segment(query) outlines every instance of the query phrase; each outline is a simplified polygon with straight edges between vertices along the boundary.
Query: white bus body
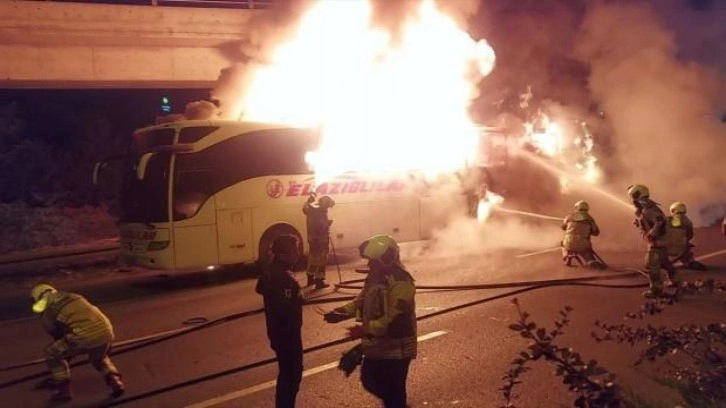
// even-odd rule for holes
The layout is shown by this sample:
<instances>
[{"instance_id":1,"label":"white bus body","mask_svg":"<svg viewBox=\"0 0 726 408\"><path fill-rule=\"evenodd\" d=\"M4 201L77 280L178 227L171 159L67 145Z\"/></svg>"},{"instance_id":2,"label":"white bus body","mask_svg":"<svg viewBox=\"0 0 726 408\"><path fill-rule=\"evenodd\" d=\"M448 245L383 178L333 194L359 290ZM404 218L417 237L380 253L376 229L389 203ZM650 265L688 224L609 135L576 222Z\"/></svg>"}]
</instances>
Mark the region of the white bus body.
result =
<instances>
[{"instance_id":1,"label":"white bus body","mask_svg":"<svg viewBox=\"0 0 726 408\"><path fill-rule=\"evenodd\" d=\"M402 242L429 238L434 227L443 225L450 214L451 202L457 202L456 208L464 209L464 198L454 177L432 189L413 172L394 178L380 178L351 173L314 185L314 176L305 162L305 153L317 149L319 135L313 131L268 124L215 120L176 121L135 131L138 154L134 171L128 175L121 198L122 215L120 219L121 258L124 263L159 269L183 270L254 262L264 255L272 240L277 234L290 233L301 238L303 252L307 252L306 225L302 207L310 192L331 196L337 204L329 212L332 221L331 239L336 248L352 248L373 234L388 234Z\"/></svg>"}]
</instances>

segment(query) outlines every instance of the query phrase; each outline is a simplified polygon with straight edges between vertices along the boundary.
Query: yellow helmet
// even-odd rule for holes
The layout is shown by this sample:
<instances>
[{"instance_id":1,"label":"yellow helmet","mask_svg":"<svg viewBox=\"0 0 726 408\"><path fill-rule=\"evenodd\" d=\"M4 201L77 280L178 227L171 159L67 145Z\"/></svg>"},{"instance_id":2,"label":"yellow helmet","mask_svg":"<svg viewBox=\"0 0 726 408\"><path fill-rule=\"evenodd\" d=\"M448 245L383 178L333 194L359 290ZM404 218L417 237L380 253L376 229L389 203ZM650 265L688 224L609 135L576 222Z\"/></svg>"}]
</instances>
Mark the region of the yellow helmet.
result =
<instances>
[{"instance_id":1,"label":"yellow helmet","mask_svg":"<svg viewBox=\"0 0 726 408\"><path fill-rule=\"evenodd\" d=\"M674 215L676 214L680 214L685 215L687 210L685 204L681 202L675 202L670 205L670 213Z\"/></svg>"},{"instance_id":2,"label":"yellow helmet","mask_svg":"<svg viewBox=\"0 0 726 408\"><path fill-rule=\"evenodd\" d=\"M326 196L321 197L318 201L319 206L322 208L331 208L335 205L335 201L330 197L326 195Z\"/></svg>"},{"instance_id":3,"label":"yellow helmet","mask_svg":"<svg viewBox=\"0 0 726 408\"><path fill-rule=\"evenodd\" d=\"M649 197L649 192L648 188L644 185L638 184L637 184L630 186L628 189L628 194L632 200L635 200L646 197Z\"/></svg>"},{"instance_id":4,"label":"yellow helmet","mask_svg":"<svg viewBox=\"0 0 726 408\"><path fill-rule=\"evenodd\" d=\"M585 212L589 211L589 204L585 201L581 200L581 201L576 202L574 206L575 211L580 211Z\"/></svg>"},{"instance_id":5,"label":"yellow helmet","mask_svg":"<svg viewBox=\"0 0 726 408\"><path fill-rule=\"evenodd\" d=\"M33 304L32 308L33 312L37 313L41 313L46 310L47 304L47 297L49 294L57 292L55 288L47 284L37 284L31 291L31 299Z\"/></svg>"},{"instance_id":6,"label":"yellow helmet","mask_svg":"<svg viewBox=\"0 0 726 408\"><path fill-rule=\"evenodd\" d=\"M360 256L366 259L378 261L385 265L391 265L399 260L399 247L395 240L391 236L385 235L377 235L368 239L359 245Z\"/></svg>"}]
</instances>

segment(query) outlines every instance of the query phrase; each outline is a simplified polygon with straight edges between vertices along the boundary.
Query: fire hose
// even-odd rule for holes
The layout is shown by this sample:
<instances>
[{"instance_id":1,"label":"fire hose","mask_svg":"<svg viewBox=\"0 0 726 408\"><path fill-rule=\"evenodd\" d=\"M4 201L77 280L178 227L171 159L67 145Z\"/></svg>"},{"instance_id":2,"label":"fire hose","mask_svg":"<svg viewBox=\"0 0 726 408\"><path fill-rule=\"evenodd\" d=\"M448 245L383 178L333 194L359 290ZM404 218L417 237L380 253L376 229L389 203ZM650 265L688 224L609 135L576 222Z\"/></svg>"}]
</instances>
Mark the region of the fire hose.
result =
<instances>
[{"instance_id":1,"label":"fire hose","mask_svg":"<svg viewBox=\"0 0 726 408\"><path fill-rule=\"evenodd\" d=\"M419 321L485 303L538 289L562 286L582 286L608 288L641 288L649 285L645 283L623 284L613 284L597 283L596 281L623 279L637 277L646 273L634 268L627 268L618 273L573 278L527 281L516 281L500 283L464 285L418 285L416 290L424 290L428 293L440 290L450 291L515 288L514 290L492 296L481 298L439 310L417 317ZM260 308L243 312L227 315L211 320L196 317L193 326L157 333L137 338L115 343L110 355L118 355L158 343L206 328L238 319L263 313L264 309ZM273 357L206 375L139 394L129 396L109 402L106 406L116 406L225 376L245 371L275 362L277 358ZM305 348L303 353L309 353L346 343L355 340L345 337ZM355 296L326 297L322 296L307 300L305 305L312 305L353 300ZM5 382L0 384L0 389L47 376L47 370ZM363 279L356 279L335 284L336 289L360 289ZM4 367L0 367L0 371L7 371L44 363L43 358L27 362ZM74 367L88 363L87 359L70 364Z\"/></svg>"}]
</instances>

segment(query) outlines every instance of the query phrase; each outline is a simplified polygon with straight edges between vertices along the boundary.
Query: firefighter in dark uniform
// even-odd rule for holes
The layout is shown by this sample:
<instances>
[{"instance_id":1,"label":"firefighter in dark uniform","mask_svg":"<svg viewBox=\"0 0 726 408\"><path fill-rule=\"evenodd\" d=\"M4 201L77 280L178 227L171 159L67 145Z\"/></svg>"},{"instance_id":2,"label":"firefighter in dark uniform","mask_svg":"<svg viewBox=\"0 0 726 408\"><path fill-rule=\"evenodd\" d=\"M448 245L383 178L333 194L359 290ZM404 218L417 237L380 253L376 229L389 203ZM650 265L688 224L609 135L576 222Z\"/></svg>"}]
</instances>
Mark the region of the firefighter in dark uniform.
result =
<instances>
[{"instance_id":1,"label":"firefighter in dark uniform","mask_svg":"<svg viewBox=\"0 0 726 408\"><path fill-rule=\"evenodd\" d=\"M321 289L329 287L325 280L326 278L326 268L329 249L329 234L332 221L328 217L328 210L335 205L334 200L328 196L323 196L316 200L316 195L312 193L303 206L303 212L306 216L307 232L309 247L307 274L307 286L315 285L315 289Z\"/></svg>"},{"instance_id":2,"label":"firefighter in dark uniform","mask_svg":"<svg viewBox=\"0 0 726 408\"><path fill-rule=\"evenodd\" d=\"M301 335L302 321L302 308L304 301L301 289L292 271L299 257L299 241L294 235L284 235L276 238L273 242L271 249L274 258L258 280L255 291L263 296L267 332L271 347L275 353L278 361L278 371L275 402L276 408L285 408L294 407L302 376L303 366L303 351Z\"/></svg>"},{"instance_id":3,"label":"firefighter in dark uniform","mask_svg":"<svg viewBox=\"0 0 726 408\"><path fill-rule=\"evenodd\" d=\"M414 298L416 289L413 278L400 262L398 245L392 237L383 235L371 237L359 246L361 256L368 261L370 270L360 294L351 302L325 314L324 321L334 323L355 317L361 324L348 328L350 337L362 339L360 346L363 356L361 371L361 381L365 389L382 400L385 408L405 408L407 399L406 385L410 362L417 355L417 329Z\"/></svg>"},{"instance_id":4,"label":"firefighter in dark uniform","mask_svg":"<svg viewBox=\"0 0 726 408\"><path fill-rule=\"evenodd\" d=\"M115 398L123 394L124 388L119 372L108 355L114 336L113 328L109 319L95 306L78 294L59 291L47 284L38 284L31 290L32 310L40 316L43 327L54 340L45 350L45 359L51 373L51 378L42 381L35 386L39 388L54 388L52 400L60 402L70 401L72 397L70 386L70 370L68 360L73 357L86 354L90 362L95 369L102 374L111 391L111 396Z\"/></svg>"},{"instance_id":5,"label":"firefighter in dark uniform","mask_svg":"<svg viewBox=\"0 0 726 408\"><path fill-rule=\"evenodd\" d=\"M650 288L642 294L646 297L651 298L660 296L663 291L663 285L661 277L661 269L666 269L669 279L674 279L677 271L668 257L665 239L667 218L656 202L649 198L649 190L645 185L635 184L628 189L628 194L631 199L636 210L634 223L640 230L648 245L646 256L646 266L650 282Z\"/></svg>"}]
</instances>

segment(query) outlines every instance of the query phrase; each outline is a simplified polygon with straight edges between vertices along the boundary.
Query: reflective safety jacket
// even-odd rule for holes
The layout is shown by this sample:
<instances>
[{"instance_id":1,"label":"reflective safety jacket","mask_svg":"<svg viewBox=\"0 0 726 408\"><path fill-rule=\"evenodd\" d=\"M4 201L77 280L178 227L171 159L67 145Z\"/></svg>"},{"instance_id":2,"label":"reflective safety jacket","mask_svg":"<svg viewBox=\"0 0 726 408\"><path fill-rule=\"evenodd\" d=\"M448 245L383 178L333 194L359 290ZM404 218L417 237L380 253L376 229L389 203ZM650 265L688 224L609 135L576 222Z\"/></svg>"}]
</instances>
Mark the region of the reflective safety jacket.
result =
<instances>
[{"instance_id":1,"label":"reflective safety jacket","mask_svg":"<svg viewBox=\"0 0 726 408\"><path fill-rule=\"evenodd\" d=\"M672 256L679 256L684 254L689 248L689 241L694 237L694 231L693 224L689 218L685 215L673 215L668 217L663 241L668 251L668 254Z\"/></svg>"},{"instance_id":2,"label":"reflective safety jacket","mask_svg":"<svg viewBox=\"0 0 726 408\"><path fill-rule=\"evenodd\" d=\"M361 342L363 356L374 359L392 359L415 358L417 353L417 328L415 310L415 285L412 277L401 265L394 265L384 272L372 271L366 278L362 292L351 302L334 310L362 322L364 336Z\"/></svg>"},{"instance_id":3,"label":"reflective safety jacket","mask_svg":"<svg viewBox=\"0 0 726 408\"><path fill-rule=\"evenodd\" d=\"M82 296L77 294L65 292L56 292L48 295L48 304L45 311L41 315L41 320L45 330L56 339L65 338L71 346L86 348L98 347L112 342L114 337L113 328L111 322L97 307L93 305Z\"/></svg>"},{"instance_id":4,"label":"reflective safety jacket","mask_svg":"<svg viewBox=\"0 0 726 408\"><path fill-rule=\"evenodd\" d=\"M655 202L648 198L644 198L637 201L639 207L636 212L636 221L642 233L644 238L648 243L649 247L654 248L662 248L666 246L665 237L667 220L665 215Z\"/></svg>"},{"instance_id":5,"label":"reflective safety jacket","mask_svg":"<svg viewBox=\"0 0 726 408\"><path fill-rule=\"evenodd\" d=\"M567 216L563 221L562 228L566 232L562 242L563 247L569 251L577 252L581 252L592 248L590 236L598 236L600 232L599 228L594 219L587 211L575 211Z\"/></svg>"},{"instance_id":6,"label":"reflective safety jacket","mask_svg":"<svg viewBox=\"0 0 726 408\"><path fill-rule=\"evenodd\" d=\"M328 217L328 209L319 207L319 206L306 201L303 207L303 212L306 216L307 232L307 237L310 242L328 242L329 236L330 226L332 222Z\"/></svg>"}]
</instances>

